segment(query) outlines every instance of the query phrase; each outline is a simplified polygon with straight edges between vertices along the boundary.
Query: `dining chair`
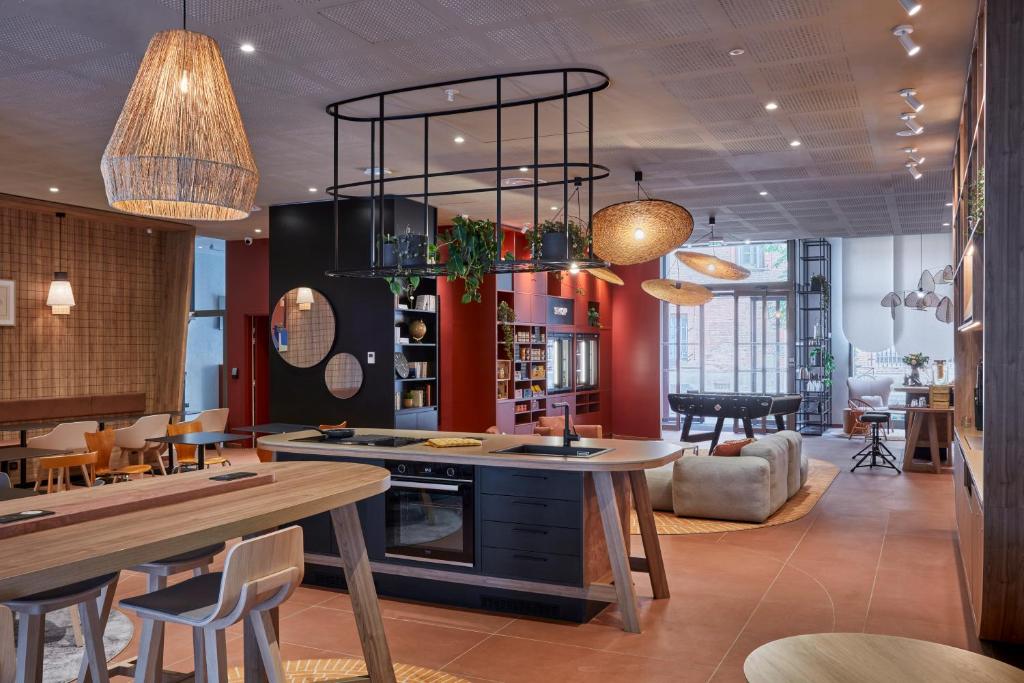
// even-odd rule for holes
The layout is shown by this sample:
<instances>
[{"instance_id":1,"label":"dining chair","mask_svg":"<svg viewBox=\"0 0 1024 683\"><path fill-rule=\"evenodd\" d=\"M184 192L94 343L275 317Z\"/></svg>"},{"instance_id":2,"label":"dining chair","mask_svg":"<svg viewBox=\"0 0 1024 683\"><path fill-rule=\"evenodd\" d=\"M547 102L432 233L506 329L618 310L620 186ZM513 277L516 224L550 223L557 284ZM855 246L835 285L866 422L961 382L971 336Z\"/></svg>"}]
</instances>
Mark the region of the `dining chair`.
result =
<instances>
[{"instance_id":1,"label":"dining chair","mask_svg":"<svg viewBox=\"0 0 1024 683\"><path fill-rule=\"evenodd\" d=\"M224 432L226 428L229 412L229 408L219 408L202 411L194 418L203 426L201 431L208 432ZM223 455L222 444L218 443L214 445L218 455Z\"/></svg>"},{"instance_id":2,"label":"dining chair","mask_svg":"<svg viewBox=\"0 0 1024 683\"><path fill-rule=\"evenodd\" d=\"M98 421L81 421L76 422L61 423L45 434L29 438L26 442L27 447L65 451L83 451L87 448L84 436L86 432L98 430Z\"/></svg>"},{"instance_id":3,"label":"dining chair","mask_svg":"<svg viewBox=\"0 0 1024 683\"><path fill-rule=\"evenodd\" d=\"M12 482L8 474L4 472L0 472L0 489L9 489L13 488Z\"/></svg>"},{"instance_id":4,"label":"dining chair","mask_svg":"<svg viewBox=\"0 0 1024 683\"><path fill-rule=\"evenodd\" d=\"M129 464L124 464L116 468L111 467L112 452L115 446L116 436L115 429L106 429L101 431L88 432L84 435L88 450L97 453L97 458L95 468L95 476L114 481L121 479L128 480L135 474L140 478L146 474L152 474L152 466L144 464L133 465Z\"/></svg>"},{"instance_id":5,"label":"dining chair","mask_svg":"<svg viewBox=\"0 0 1024 683\"><path fill-rule=\"evenodd\" d=\"M71 483L71 468L79 467L87 487L91 487L95 480L95 467L97 460L97 453L92 452L73 454L49 456L39 458L39 466L46 475L46 494L72 489ZM37 492L41 481L37 480L35 488Z\"/></svg>"},{"instance_id":6,"label":"dining chair","mask_svg":"<svg viewBox=\"0 0 1024 683\"><path fill-rule=\"evenodd\" d=\"M197 446L184 444L174 445L175 451L175 466L172 472L179 472L191 468L198 468ZM167 429L168 436L173 436L204 431L198 419L169 425ZM217 456L210 456L206 455L203 462L207 468L213 465L227 466L231 463L225 458Z\"/></svg>"},{"instance_id":7,"label":"dining chair","mask_svg":"<svg viewBox=\"0 0 1024 683\"><path fill-rule=\"evenodd\" d=\"M150 455L155 457L158 468L163 475L167 474L163 459L162 452L166 450L163 444L148 442L147 439L161 437L166 435L170 416L166 414L156 414L141 417L129 426L115 430L115 444L128 459L137 454L140 459L139 464L144 463L146 457Z\"/></svg>"},{"instance_id":8,"label":"dining chair","mask_svg":"<svg viewBox=\"0 0 1024 683\"><path fill-rule=\"evenodd\" d=\"M164 589L120 600L120 605L136 612L144 622L175 623L202 631L205 653L195 652L196 670L206 664L206 681L227 681L225 630L243 619L255 634L261 659L270 683L284 683L285 677L272 610L289 598L302 580L304 571L303 537L301 527L292 526L268 534L242 541L228 551L223 571L193 577ZM136 681L155 681L157 652L153 638L140 642Z\"/></svg>"}]
</instances>

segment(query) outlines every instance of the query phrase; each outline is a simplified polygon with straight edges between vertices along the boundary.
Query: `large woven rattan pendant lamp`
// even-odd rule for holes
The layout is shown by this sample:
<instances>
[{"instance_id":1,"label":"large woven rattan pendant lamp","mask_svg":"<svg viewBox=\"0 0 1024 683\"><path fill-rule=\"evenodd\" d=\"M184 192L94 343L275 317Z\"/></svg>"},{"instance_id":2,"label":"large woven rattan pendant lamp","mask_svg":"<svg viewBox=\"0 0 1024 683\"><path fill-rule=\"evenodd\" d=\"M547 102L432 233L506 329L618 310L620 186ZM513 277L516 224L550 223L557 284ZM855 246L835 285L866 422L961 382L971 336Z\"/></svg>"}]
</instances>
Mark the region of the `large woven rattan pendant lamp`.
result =
<instances>
[{"instance_id":1,"label":"large woven rattan pendant lamp","mask_svg":"<svg viewBox=\"0 0 1024 683\"><path fill-rule=\"evenodd\" d=\"M736 281L746 279L751 275L749 270L735 263L717 257L716 255L693 251L678 251L675 255L680 262L692 269L708 277L719 279ZM716 245L723 244L714 238L715 215L709 217L710 238L706 242L712 246L713 253Z\"/></svg>"},{"instance_id":2,"label":"large woven rattan pendant lamp","mask_svg":"<svg viewBox=\"0 0 1024 683\"><path fill-rule=\"evenodd\" d=\"M183 2L183 29L158 32L151 40L100 164L109 205L124 212L171 219L217 221L246 218L254 202L259 176L218 45L212 37L185 29Z\"/></svg>"},{"instance_id":3,"label":"large woven rattan pendant lamp","mask_svg":"<svg viewBox=\"0 0 1024 683\"><path fill-rule=\"evenodd\" d=\"M682 245L693 232L693 216L683 207L671 202L651 198L641 186L642 172L636 170L637 199L608 206L594 214L592 223L594 252L600 258L611 263L623 265L642 263L661 257Z\"/></svg>"},{"instance_id":4,"label":"large woven rattan pendant lamp","mask_svg":"<svg viewBox=\"0 0 1024 683\"><path fill-rule=\"evenodd\" d=\"M594 268L587 271L593 276L598 279L609 283L613 285L621 286L625 284L622 278L608 268Z\"/></svg>"},{"instance_id":5,"label":"large woven rattan pendant lamp","mask_svg":"<svg viewBox=\"0 0 1024 683\"><path fill-rule=\"evenodd\" d=\"M666 302L682 306L698 306L708 303L714 296L708 288L693 283L663 279L652 279L644 281L641 285L642 290L656 298Z\"/></svg>"}]
</instances>

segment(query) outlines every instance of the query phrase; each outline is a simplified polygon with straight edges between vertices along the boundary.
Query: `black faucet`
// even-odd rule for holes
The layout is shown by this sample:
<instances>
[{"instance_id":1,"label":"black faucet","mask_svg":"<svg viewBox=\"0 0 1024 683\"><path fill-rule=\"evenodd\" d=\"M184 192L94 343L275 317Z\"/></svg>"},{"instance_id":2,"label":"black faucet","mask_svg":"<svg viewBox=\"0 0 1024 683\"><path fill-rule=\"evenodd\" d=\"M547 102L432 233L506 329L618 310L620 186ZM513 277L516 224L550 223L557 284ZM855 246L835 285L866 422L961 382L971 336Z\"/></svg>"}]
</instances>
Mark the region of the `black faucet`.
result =
<instances>
[{"instance_id":1,"label":"black faucet","mask_svg":"<svg viewBox=\"0 0 1024 683\"><path fill-rule=\"evenodd\" d=\"M565 448L570 448L573 441L578 441L581 437L570 428L570 415L569 411L570 407L568 403L564 402L560 403L553 403L552 408L562 408L564 415L563 446Z\"/></svg>"}]
</instances>

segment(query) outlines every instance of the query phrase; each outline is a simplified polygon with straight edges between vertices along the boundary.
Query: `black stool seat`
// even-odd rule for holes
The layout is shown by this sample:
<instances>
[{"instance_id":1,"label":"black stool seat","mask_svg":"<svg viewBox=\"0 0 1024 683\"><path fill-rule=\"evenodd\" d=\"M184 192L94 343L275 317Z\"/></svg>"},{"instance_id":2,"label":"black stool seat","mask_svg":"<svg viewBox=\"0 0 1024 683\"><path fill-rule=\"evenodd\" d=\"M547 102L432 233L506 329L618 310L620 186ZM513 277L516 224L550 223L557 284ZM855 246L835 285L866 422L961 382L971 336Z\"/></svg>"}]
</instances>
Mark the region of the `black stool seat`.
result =
<instances>
[{"instance_id":1,"label":"black stool seat","mask_svg":"<svg viewBox=\"0 0 1024 683\"><path fill-rule=\"evenodd\" d=\"M6 601L6 604L13 605L20 603L27 603L46 602L67 597L97 589L112 581L118 576L114 573L92 578L27 596L21 597L15 600Z\"/></svg>"},{"instance_id":2,"label":"black stool seat","mask_svg":"<svg viewBox=\"0 0 1024 683\"><path fill-rule=\"evenodd\" d=\"M890 421L890 415L887 413L875 413L869 412L862 415L858 418L861 422L868 423L886 423Z\"/></svg>"},{"instance_id":3,"label":"black stool seat","mask_svg":"<svg viewBox=\"0 0 1024 683\"><path fill-rule=\"evenodd\" d=\"M851 472L863 467L870 469L877 467L891 469L900 474L901 470L895 465L895 457L885 444L881 440L880 425L887 425L890 421L889 413L868 412L857 417L859 421L870 425L871 433L871 439L866 446L853 456L857 461Z\"/></svg>"}]
</instances>

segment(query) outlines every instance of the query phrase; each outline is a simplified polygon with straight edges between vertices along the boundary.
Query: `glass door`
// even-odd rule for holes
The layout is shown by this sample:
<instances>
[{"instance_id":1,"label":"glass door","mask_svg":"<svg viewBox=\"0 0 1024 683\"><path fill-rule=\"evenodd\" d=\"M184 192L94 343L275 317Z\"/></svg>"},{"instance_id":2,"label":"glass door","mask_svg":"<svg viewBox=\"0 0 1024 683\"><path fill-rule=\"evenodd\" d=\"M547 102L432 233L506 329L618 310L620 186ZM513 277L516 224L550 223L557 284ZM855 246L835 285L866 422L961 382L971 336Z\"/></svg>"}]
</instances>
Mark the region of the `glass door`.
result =
<instances>
[{"instance_id":1,"label":"glass door","mask_svg":"<svg viewBox=\"0 0 1024 683\"><path fill-rule=\"evenodd\" d=\"M573 390L573 360L572 335L561 333L549 333L547 344L547 393L563 393Z\"/></svg>"},{"instance_id":2,"label":"glass door","mask_svg":"<svg viewBox=\"0 0 1024 683\"><path fill-rule=\"evenodd\" d=\"M785 296L764 294L737 297L737 391L751 393L784 393L787 389L788 369L787 305Z\"/></svg>"},{"instance_id":3,"label":"glass door","mask_svg":"<svg viewBox=\"0 0 1024 683\"><path fill-rule=\"evenodd\" d=\"M599 336L592 334L581 334L576 336L576 390L591 390L598 388L599 374Z\"/></svg>"}]
</instances>

